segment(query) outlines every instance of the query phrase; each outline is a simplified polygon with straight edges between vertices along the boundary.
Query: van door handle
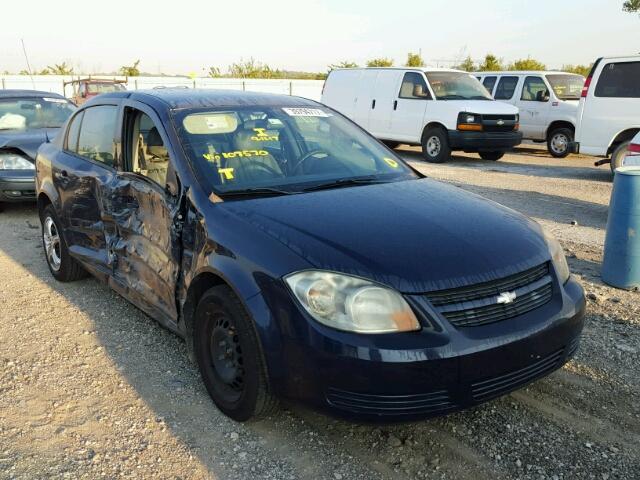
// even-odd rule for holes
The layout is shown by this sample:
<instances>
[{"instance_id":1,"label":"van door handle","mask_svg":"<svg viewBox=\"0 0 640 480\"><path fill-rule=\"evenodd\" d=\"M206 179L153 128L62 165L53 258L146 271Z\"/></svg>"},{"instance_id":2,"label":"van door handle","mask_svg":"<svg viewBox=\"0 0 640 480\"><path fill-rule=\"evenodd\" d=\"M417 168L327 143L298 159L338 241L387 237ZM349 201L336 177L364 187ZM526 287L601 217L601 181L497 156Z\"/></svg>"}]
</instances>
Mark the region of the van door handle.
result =
<instances>
[{"instance_id":1,"label":"van door handle","mask_svg":"<svg viewBox=\"0 0 640 480\"><path fill-rule=\"evenodd\" d=\"M373 99L372 104L372 109L375 109L376 101L377 100Z\"/></svg>"},{"instance_id":2,"label":"van door handle","mask_svg":"<svg viewBox=\"0 0 640 480\"><path fill-rule=\"evenodd\" d=\"M398 101L396 100L395 100L393 105L393 109L396 110L397 108Z\"/></svg>"}]
</instances>

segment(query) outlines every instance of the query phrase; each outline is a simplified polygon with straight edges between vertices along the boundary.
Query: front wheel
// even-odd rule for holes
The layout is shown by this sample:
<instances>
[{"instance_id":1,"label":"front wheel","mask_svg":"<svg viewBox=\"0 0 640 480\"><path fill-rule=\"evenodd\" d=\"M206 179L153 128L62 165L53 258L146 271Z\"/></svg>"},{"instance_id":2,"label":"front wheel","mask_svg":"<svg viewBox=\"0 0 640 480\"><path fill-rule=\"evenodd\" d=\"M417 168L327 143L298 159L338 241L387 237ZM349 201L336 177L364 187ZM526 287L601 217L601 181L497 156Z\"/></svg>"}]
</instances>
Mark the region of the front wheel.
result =
<instances>
[{"instance_id":1,"label":"front wheel","mask_svg":"<svg viewBox=\"0 0 640 480\"><path fill-rule=\"evenodd\" d=\"M228 286L216 286L207 291L199 301L196 311L193 342L196 359L206 388L214 402L223 413L237 421L245 421L252 418L268 415L276 409L277 401L271 393L267 379L266 366L252 321L238 298Z\"/></svg>"},{"instance_id":2,"label":"front wheel","mask_svg":"<svg viewBox=\"0 0 640 480\"><path fill-rule=\"evenodd\" d=\"M449 159L451 154L447 133L441 128L431 128L425 131L422 138L422 149L423 157L427 162L434 163L442 163Z\"/></svg>"},{"instance_id":3,"label":"front wheel","mask_svg":"<svg viewBox=\"0 0 640 480\"><path fill-rule=\"evenodd\" d=\"M548 150L553 157L558 158L564 158L568 156L570 152L569 147L570 144L573 140L574 134L572 130L568 128L558 128L549 133L547 142Z\"/></svg>"},{"instance_id":4,"label":"front wheel","mask_svg":"<svg viewBox=\"0 0 640 480\"><path fill-rule=\"evenodd\" d=\"M501 151L482 151L478 153L480 157L485 160L490 160L495 161L499 160L504 156L505 152Z\"/></svg>"},{"instance_id":5,"label":"front wheel","mask_svg":"<svg viewBox=\"0 0 640 480\"><path fill-rule=\"evenodd\" d=\"M613 152L611 156L611 161L610 165L612 173L615 174L615 169L624 166L624 162L628 152L631 141L627 141L619 145Z\"/></svg>"}]
</instances>

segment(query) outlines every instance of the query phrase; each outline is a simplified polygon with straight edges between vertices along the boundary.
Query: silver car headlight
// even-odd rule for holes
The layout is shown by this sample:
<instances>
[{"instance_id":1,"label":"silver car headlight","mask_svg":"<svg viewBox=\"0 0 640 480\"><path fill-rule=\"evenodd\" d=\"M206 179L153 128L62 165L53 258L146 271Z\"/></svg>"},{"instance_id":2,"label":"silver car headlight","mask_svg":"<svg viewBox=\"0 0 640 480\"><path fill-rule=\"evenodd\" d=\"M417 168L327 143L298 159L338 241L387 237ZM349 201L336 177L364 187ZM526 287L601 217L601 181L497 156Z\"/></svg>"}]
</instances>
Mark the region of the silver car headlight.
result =
<instances>
[{"instance_id":1,"label":"silver car headlight","mask_svg":"<svg viewBox=\"0 0 640 480\"><path fill-rule=\"evenodd\" d=\"M0 152L0 170L35 170L34 164L26 159L20 155L10 152Z\"/></svg>"},{"instance_id":2,"label":"silver car headlight","mask_svg":"<svg viewBox=\"0 0 640 480\"><path fill-rule=\"evenodd\" d=\"M421 328L415 315L403 297L396 291L363 279L347 275L321 271L302 271L285 277L286 282L297 299L308 313L317 321L332 328L359 333L372 334L415 331Z\"/></svg>"},{"instance_id":3,"label":"silver car headlight","mask_svg":"<svg viewBox=\"0 0 640 480\"><path fill-rule=\"evenodd\" d=\"M570 276L570 272L563 248L556 238L549 232L543 228L543 233L551 255L553 264L559 277L560 283L563 284L567 282Z\"/></svg>"}]
</instances>

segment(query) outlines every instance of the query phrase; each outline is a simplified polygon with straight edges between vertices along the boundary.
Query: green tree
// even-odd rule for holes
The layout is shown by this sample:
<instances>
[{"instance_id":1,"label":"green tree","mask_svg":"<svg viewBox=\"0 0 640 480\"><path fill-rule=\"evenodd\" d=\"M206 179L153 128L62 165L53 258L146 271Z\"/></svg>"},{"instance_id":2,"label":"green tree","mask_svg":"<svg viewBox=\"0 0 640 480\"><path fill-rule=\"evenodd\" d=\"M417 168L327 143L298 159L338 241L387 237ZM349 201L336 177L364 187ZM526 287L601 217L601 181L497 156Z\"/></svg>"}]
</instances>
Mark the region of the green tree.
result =
<instances>
[{"instance_id":1,"label":"green tree","mask_svg":"<svg viewBox=\"0 0 640 480\"><path fill-rule=\"evenodd\" d=\"M211 66L210 68L209 66L208 76L211 78L218 78L223 76L221 73L221 72L220 68Z\"/></svg>"},{"instance_id":2,"label":"green tree","mask_svg":"<svg viewBox=\"0 0 640 480\"><path fill-rule=\"evenodd\" d=\"M51 70L50 72L49 68L45 68L35 74L40 75L49 75L51 74Z\"/></svg>"},{"instance_id":3,"label":"green tree","mask_svg":"<svg viewBox=\"0 0 640 480\"><path fill-rule=\"evenodd\" d=\"M470 72L476 71L476 66L473 61L471 57L472 56L467 56L467 57L463 62L458 65L455 65L454 68L456 69L465 71Z\"/></svg>"},{"instance_id":4,"label":"green tree","mask_svg":"<svg viewBox=\"0 0 640 480\"><path fill-rule=\"evenodd\" d=\"M131 77L135 77L140 75L140 71L138 67L140 63L140 60L138 59L130 66L122 66L120 69L120 73L124 76Z\"/></svg>"},{"instance_id":5,"label":"green tree","mask_svg":"<svg viewBox=\"0 0 640 480\"><path fill-rule=\"evenodd\" d=\"M568 64L570 65L563 65L562 67L562 71L578 74L587 77L591 69L591 65L572 65Z\"/></svg>"},{"instance_id":6,"label":"green tree","mask_svg":"<svg viewBox=\"0 0 640 480\"><path fill-rule=\"evenodd\" d=\"M64 62L60 64L55 64L52 66L47 66L45 70L48 70L50 74L55 75L72 75L74 72L72 67Z\"/></svg>"},{"instance_id":7,"label":"green tree","mask_svg":"<svg viewBox=\"0 0 640 480\"><path fill-rule=\"evenodd\" d=\"M420 67L424 66L424 61L420 54L416 53L409 52L407 57L407 61L405 65L405 66L410 67Z\"/></svg>"},{"instance_id":8,"label":"green tree","mask_svg":"<svg viewBox=\"0 0 640 480\"><path fill-rule=\"evenodd\" d=\"M379 57L381 58L375 58L368 61L367 62L367 67L389 67L393 66L393 60L389 58L383 57Z\"/></svg>"},{"instance_id":9,"label":"green tree","mask_svg":"<svg viewBox=\"0 0 640 480\"><path fill-rule=\"evenodd\" d=\"M241 59L239 62L231 64L229 67L229 76L236 78L284 78L281 70L273 69L267 65L257 61L253 57L245 61Z\"/></svg>"},{"instance_id":10,"label":"green tree","mask_svg":"<svg viewBox=\"0 0 640 480\"><path fill-rule=\"evenodd\" d=\"M341 62L334 64L332 64L328 66L329 70L337 69L342 68L357 68L359 65L357 63L350 61L341 61Z\"/></svg>"},{"instance_id":11,"label":"green tree","mask_svg":"<svg viewBox=\"0 0 640 480\"><path fill-rule=\"evenodd\" d=\"M478 67L478 71L500 71L505 69L502 64L502 60L497 58L494 54L487 54L483 62Z\"/></svg>"},{"instance_id":12,"label":"green tree","mask_svg":"<svg viewBox=\"0 0 640 480\"><path fill-rule=\"evenodd\" d=\"M634 13L640 12L640 0L626 0L623 5L623 9L625 12Z\"/></svg>"},{"instance_id":13,"label":"green tree","mask_svg":"<svg viewBox=\"0 0 640 480\"><path fill-rule=\"evenodd\" d=\"M516 71L529 70L537 71L540 70L546 70L546 65L530 57L526 57L528 58L517 60L510 65L508 69Z\"/></svg>"}]
</instances>

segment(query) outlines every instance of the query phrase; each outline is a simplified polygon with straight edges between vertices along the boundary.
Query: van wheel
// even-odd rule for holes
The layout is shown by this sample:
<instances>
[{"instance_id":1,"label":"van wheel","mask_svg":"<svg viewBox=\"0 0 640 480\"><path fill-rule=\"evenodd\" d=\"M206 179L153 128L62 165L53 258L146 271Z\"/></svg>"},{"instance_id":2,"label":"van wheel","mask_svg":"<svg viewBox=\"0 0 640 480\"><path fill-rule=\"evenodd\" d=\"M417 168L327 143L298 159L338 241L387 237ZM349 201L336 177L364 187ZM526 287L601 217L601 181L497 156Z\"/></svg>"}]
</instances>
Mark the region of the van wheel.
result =
<instances>
[{"instance_id":1,"label":"van wheel","mask_svg":"<svg viewBox=\"0 0 640 480\"><path fill-rule=\"evenodd\" d=\"M66 242L59 226L59 222L52 206L48 205L43 211L41 216L42 236L44 250L47 263L50 271L56 280L63 282L71 282L85 277L86 273L77 260L70 256Z\"/></svg>"},{"instance_id":2,"label":"van wheel","mask_svg":"<svg viewBox=\"0 0 640 480\"><path fill-rule=\"evenodd\" d=\"M569 145L573 140L574 135L572 130L568 128L558 128L549 133L547 141L548 150L553 157L558 158L565 158L570 153L569 149Z\"/></svg>"},{"instance_id":3,"label":"van wheel","mask_svg":"<svg viewBox=\"0 0 640 480\"><path fill-rule=\"evenodd\" d=\"M611 161L610 165L612 174L615 174L615 169L624 166L624 161L628 151L631 142L627 141L619 145L613 152L611 156Z\"/></svg>"},{"instance_id":4,"label":"van wheel","mask_svg":"<svg viewBox=\"0 0 640 480\"><path fill-rule=\"evenodd\" d=\"M388 148L393 149L397 148L400 144L399 142L394 141L382 140L382 143L388 147Z\"/></svg>"},{"instance_id":5,"label":"van wheel","mask_svg":"<svg viewBox=\"0 0 640 480\"><path fill-rule=\"evenodd\" d=\"M266 373L266 366L252 321L238 298L227 285L212 287L201 297L196 310L193 343L195 356L206 388L213 401L222 412L236 421L245 421L251 418L266 416L276 410L278 403L270 391Z\"/></svg>"},{"instance_id":6,"label":"van wheel","mask_svg":"<svg viewBox=\"0 0 640 480\"><path fill-rule=\"evenodd\" d=\"M451 154L451 150L449 146L448 136L442 128L436 127L427 129L423 134L422 141L422 149L423 157L427 162L434 163L442 163L449 159Z\"/></svg>"},{"instance_id":7,"label":"van wheel","mask_svg":"<svg viewBox=\"0 0 640 480\"><path fill-rule=\"evenodd\" d=\"M496 161L501 159L505 154L505 152L501 151L482 151L478 152L480 157L485 160L489 160Z\"/></svg>"}]
</instances>

